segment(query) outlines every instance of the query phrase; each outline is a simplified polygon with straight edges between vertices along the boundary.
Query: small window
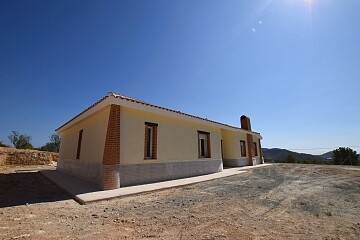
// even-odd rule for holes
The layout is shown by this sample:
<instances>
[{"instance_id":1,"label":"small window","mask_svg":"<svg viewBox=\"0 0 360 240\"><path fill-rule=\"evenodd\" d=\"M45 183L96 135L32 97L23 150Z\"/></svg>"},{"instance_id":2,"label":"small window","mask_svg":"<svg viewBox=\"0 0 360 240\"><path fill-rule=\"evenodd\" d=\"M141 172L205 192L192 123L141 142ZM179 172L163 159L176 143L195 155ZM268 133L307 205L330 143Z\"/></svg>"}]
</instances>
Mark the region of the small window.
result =
<instances>
[{"instance_id":1,"label":"small window","mask_svg":"<svg viewBox=\"0 0 360 240\"><path fill-rule=\"evenodd\" d=\"M199 131L198 132L198 144L199 158L209 158L211 157L210 150L210 133Z\"/></svg>"},{"instance_id":2,"label":"small window","mask_svg":"<svg viewBox=\"0 0 360 240\"><path fill-rule=\"evenodd\" d=\"M253 146L254 156L258 156L257 146L256 142L253 142Z\"/></svg>"},{"instance_id":3,"label":"small window","mask_svg":"<svg viewBox=\"0 0 360 240\"><path fill-rule=\"evenodd\" d=\"M240 145L241 155L242 157L246 157L246 145L245 141L241 140L240 141Z\"/></svg>"},{"instance_id":4,"label":"small window","mask_svg":"<svg viewBox=\"0 0 360 240\"><path fill-rule=\"evenodd\" d=\"M81 130L79 131L78 140L77 151L76 155L76 159L80 159L81 146L82 140L83 130Z\"/></svg>"},{"instance_id":5,"label":"small window","mask_svg":"<svg viewBox=\"0 0 360 240\"><path fill-rule=\"evenodd\" d=\"M224 158L223 153L223 141L222 139L220 143L221 145L221 152L222 160Z\"/></svg>"},{"instance_id":6,"label":"small window","mask_svg":"<svg viewBox=\"0 0 360 240\"><path fill-rule=\"evenodd\" d=\"M157 128L158 124L145 122L145 142L144 155L144 159L156 159L157 157Z\"/></svg>"}]
</instances>

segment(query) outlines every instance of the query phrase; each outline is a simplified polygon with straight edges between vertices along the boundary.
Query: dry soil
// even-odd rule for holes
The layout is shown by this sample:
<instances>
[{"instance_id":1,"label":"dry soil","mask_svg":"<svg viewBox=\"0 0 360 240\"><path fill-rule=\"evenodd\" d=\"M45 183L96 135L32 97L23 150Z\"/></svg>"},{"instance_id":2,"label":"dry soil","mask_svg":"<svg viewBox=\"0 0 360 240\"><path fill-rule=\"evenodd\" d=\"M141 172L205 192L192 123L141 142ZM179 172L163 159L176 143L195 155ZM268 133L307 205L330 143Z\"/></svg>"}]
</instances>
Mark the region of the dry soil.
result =
<instances>
[{"instance_id":1,"label":"dry soil","mask_svg":"<svg viewBox=\"0 0 360 240\"><path fill-rule=\"evenodd\" d=\"M360 167L288 164L275 164L275 165L249 170L245 173L229 177L182 187L94 203L87 205L80 205L66 195L39 173L34 171L26 172L30 168L0 168L0 239L160 239L360 239Z\"/></svg>"}]
</instances>

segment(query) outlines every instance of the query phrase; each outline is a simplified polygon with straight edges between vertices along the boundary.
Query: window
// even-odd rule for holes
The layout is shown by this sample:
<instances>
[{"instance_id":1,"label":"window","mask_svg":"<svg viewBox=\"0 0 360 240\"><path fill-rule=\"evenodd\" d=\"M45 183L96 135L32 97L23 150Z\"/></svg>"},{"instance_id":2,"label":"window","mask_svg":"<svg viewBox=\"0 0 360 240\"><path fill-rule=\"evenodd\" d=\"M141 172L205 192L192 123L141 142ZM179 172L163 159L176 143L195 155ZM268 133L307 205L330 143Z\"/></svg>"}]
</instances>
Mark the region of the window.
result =
<instances>
[{"instance_id":1,"label":"window","mask_svg":"<svg viewBox=\"0 0 360 240\"><path fill-rule=\"evenodd\" d=\"M157 127L158 125L159 124L146 122L145 125L145 142L144 155L144 159L156 159L157 157Z\"/></svg>"},{"instance_id":2,"label":"window","mask_svg":"<svg viewBox=\"0 0 360 240\"><path fill-rule=\"evenodd\" d=\"M77 151L76 155L76 159L80 159L80 155L81 147L82 140L83 130L81 130L79 131L78 140Z\"/></svg>"},{"instance_id":3,"label":"window","mask_svg":"<svg viewBox=\"0 0 360 240\"><path fill-rule=\"evenodd\" d=\"M241 140L240 141L240 145L241 155L242 157L246 157L246 145L245 141Z\"/></svg>"},{"instance_id":4,"label":"window","mask_svg":"<svg viewBox=\"0 0 360 240\"><path fill-rule=\"evenodd\" d=\"M210 133L206 132L198 131L198 144L199 158L209 158L211 157L210 150Z\"/></svg>"},{"instance_id":5,"label":"window","mask_svg":"<svg viewBox=\"0 0 360 240\"><path fill-rule=\"evenodd\" d=\"M221 140L221 152L222 160L224 158L223 153L223 140Z\"/></svg>"},{"instance_id":6,"label":"window","mask_svg":"<svg viewBox=\"0 0 360 240\"><path fill-rule=\"evenodd\" d=\"M258 156L257 147L257 146L256 142L253 142L253 146L254 156Z\"/></svg>"}]
</instances>

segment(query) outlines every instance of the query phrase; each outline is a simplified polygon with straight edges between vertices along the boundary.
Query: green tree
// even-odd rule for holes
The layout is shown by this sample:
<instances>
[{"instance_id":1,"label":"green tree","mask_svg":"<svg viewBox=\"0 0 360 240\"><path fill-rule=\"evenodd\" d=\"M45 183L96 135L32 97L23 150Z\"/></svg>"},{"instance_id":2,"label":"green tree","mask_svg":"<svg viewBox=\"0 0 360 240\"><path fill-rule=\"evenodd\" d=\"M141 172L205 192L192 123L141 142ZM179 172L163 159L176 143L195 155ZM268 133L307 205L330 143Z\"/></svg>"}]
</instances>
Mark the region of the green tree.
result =
<instances>
[{"instance_id":1,"label":"green tree","mask_svg":"<svg viewBox=\"0 0 360 240\"><path fill-rule=\"evenodd\" d=\"M12 131L12 135L11 133L8 137L10 141L15 147L15 148L20 149L32 149L33 147L31 143L30 143L32 138L31 136L23 134L19 134L18 132L14 131Z\"/></svg>"},{"instance_id":2,"label":"green tree","mask_svg":"<svg viewBox=\"0 0 360 240\"><path fill-rule=\"evenodd\" d=\"M42 151L52 152L56 152L56 149L53 143L49 142L47 143L43 146L38 149Z\"/></svg>"},{"instance_id":3,"label":"green tree","mask_svg":"<svg viewBox=\"0 0 360 240\"><path fill-rule=\"evenodd\" d=\"M51 135L50 138L50 144L51 142L54 146L56 152L59 152L60 148L60 144L61 138L59 134L55 133Z\"/></svg>"},{"instance_id":4,"label":"green tree","mask_svg":"<svg viewBox=\"0 0 360 240\"><path fill-rule=\"evenodd\" d=\"M0 147L8 147L8 145L4 144L3 141L0 141Z\"/></svg>"},{"instance_id":5,"label":"green tree","mask_svg":"<svg viewBox=\"0 0 360 240\"><path fill-rule=\"evenodd\" d=\"M316 160L311 158L308 158L304 160L303 163L306 164L317 164L317 161Z\"/></svg>"},{"instance_id":6,"label":"green tree","mask_svg":"<svg viewBox=\"0 0 360 240\"><path fill-rule=\"evenodd\" d=\"M290 153L285 157L284 162L289 163L297 163L297 159L291 154Z\"/></svg>"},{"instance_id":7,"label":"green tree","mask_svg":"<svg viewBox=\"0 0 360 240\"><path fill-rule=\"evenodd\" d=\"M350 148L346 147L340 147L340 148L333 150L333 162L334 164L343 165L357 165L359 162L357 152Z\"/></svg>"},{"instance_id":8,"label":"green tree","mask_svg":"<svg viewBox=\"0 0 360 240\"><path fill-rule=\"evenodd\" d=\"M61 137L56 132L49 137L50 141L40 148L40 150L44 151L53 152L59 152L60 146Z\"/></svg>"}]
</instances>

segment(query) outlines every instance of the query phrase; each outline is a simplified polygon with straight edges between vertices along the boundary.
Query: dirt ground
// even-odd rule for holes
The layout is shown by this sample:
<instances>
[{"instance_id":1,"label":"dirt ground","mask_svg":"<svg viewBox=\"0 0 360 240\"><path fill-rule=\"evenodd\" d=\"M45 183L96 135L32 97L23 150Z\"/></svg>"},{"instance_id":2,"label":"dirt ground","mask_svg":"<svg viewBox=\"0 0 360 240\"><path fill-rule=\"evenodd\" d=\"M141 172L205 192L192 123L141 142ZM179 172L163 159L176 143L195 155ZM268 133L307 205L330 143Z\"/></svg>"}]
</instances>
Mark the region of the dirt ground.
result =
<instances>
[{"instance_id":1,"label":"dirt ground","mask_svg":"<svg viewBox=\"0 0 360 240\"><path fill-rule=\"evenodd\" d=\"M229 177L182 187L83 205L78 204L57 188L38 172L26 172L24 168L0 168L0 239L129 239L329 239L360 239L360 167L354 167L288 164L277 164L251 170L245 173Z\"/></svg>"}]
</instances>

